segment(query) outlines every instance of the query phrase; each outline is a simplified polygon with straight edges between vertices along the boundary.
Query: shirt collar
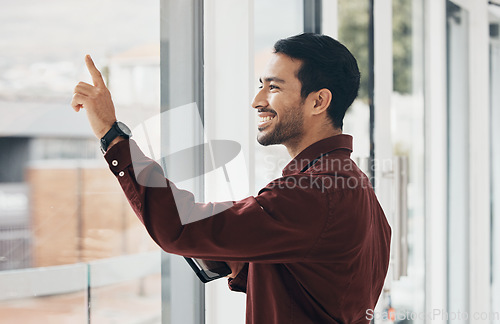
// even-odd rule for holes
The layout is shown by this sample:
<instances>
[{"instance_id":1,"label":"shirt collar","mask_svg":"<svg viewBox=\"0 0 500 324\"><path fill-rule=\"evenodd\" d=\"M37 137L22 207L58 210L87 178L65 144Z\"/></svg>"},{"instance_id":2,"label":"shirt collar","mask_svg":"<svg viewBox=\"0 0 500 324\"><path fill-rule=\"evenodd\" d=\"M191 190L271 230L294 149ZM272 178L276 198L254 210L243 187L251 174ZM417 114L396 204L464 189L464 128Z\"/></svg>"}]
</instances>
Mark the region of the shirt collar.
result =
<instances>
[{"instance_id":1,"label":"shirt collar","mask_svg":"<svg viewBox=\"0 0 500 324\"><path fill-rule=\"evenodd\" d=\"M349 155L352 151L352 143L353 139L352 136L345 134L341 134L326 138L314 143L305 149L300 153L286 165L282 172L283 176L286 176L303 172L309 168L317 160L322 156L336 150L347 150Z\"/></svg>"}]
</instances>

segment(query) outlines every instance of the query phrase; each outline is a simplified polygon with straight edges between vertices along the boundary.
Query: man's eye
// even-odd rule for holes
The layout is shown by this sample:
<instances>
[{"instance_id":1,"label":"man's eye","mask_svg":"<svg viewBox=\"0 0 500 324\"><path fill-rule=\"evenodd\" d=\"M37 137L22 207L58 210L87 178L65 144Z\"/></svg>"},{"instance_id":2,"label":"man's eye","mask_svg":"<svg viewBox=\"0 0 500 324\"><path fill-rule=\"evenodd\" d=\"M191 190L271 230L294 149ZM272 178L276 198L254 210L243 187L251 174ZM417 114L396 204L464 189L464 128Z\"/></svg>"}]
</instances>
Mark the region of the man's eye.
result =
<instances>
[{"instance_id":1,"label":"man's eye","mask_svg":"<svg viewBox=\"0 0 500 324\"><path fill-rule=\"evenodd\" d=\"M279 89L279 87L274 85L269 85L269 88L270 90ZM258 86L258 89L263 89L263 85L259 85L261 86Z\"/></svg>"}]
</instances>

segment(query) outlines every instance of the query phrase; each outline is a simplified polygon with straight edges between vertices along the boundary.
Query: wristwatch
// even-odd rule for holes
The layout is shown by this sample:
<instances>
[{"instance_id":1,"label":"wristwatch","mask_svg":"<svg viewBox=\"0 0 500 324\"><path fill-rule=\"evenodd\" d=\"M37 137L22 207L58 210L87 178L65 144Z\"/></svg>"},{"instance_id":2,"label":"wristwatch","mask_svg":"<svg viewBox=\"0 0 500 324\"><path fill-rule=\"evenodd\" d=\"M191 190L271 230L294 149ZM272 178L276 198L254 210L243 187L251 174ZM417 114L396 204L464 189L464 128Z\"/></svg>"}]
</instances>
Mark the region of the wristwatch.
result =
<instances>
[{"instance_id":1,"label":"wristwatch","mask_svg":"<svg viewBox=\"0 0 500 324\"><path fill-rule=\"evenodd\" d=\"M104 154L106 152L108 148L110 143L116 138L119 136L121 136L126 139L130 138L132 135L131 130L123 123L119 121L115 121L110 130L100 139L101 150Z\"/></svg>"}]
</instances>

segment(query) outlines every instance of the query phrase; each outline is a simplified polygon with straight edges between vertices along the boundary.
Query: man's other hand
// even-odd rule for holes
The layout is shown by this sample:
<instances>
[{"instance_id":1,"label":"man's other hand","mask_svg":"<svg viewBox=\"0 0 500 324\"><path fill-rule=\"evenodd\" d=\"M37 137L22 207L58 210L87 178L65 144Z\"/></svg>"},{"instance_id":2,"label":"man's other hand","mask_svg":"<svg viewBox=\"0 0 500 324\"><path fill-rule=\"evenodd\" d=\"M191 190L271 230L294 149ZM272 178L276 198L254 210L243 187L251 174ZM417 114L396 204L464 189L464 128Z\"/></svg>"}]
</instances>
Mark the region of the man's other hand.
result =
<instances>
[{"instance_id":1,"label":"man's other hand","mask_svg":"<svg viewBox=\"0 0 500 324\"><path fill-rule=\"evenodd\" d=\"M100 71L96 68L93 61L89 55L86 55L85 62L92 78L93 85L83 82L79 82L75 88L71 105L76 112L80 111L84 107L91 126L94 133L98 139L102 138L111 127L116 120L115 110L110 93L106 86Z\"/></svg>"},{"instance_id":2,"label":"man's other hand","mask_svg":"<svg viewBox=\"0 0 500 324\"><path fill-rule=\"evenodd\" d=\"M235 278L245 265L245 262L238 262L226 261L226 262L231 269L232 271L232 273L225 277L231 278Z\"/></svg>"}]
</instances>

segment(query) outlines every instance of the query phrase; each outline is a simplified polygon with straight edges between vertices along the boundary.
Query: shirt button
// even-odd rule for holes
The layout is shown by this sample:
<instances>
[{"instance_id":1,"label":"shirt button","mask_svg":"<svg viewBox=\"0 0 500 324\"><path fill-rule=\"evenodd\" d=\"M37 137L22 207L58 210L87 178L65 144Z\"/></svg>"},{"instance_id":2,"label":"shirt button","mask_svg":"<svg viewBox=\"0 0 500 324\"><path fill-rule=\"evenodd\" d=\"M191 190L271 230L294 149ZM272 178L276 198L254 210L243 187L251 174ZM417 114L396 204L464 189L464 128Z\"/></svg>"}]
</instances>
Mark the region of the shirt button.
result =
<instances>
[{"instance_id":1,"label":"shirt button","mask_svg":"<svg viewBox=\"0 0 500 324\"><path fill-rule=\"evenodd\" d=\"M118 161L117 160L113 160L112 162L112 166L116 166L115 167L118 165Z\"/></svg>"},{"instance_id":2,"label":"shirt button","mask_svg":"<svg viewBox=\"0 0 500 324\"><path fill-rule=\"evenodd\" d=\"M125 173L123 172L125 171L121 171L121 173L120 171L118 175L121 177L123 177Z\"/></svg>"}]
</instances>

